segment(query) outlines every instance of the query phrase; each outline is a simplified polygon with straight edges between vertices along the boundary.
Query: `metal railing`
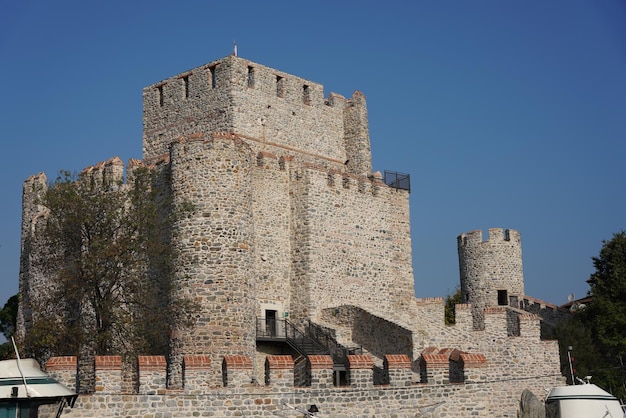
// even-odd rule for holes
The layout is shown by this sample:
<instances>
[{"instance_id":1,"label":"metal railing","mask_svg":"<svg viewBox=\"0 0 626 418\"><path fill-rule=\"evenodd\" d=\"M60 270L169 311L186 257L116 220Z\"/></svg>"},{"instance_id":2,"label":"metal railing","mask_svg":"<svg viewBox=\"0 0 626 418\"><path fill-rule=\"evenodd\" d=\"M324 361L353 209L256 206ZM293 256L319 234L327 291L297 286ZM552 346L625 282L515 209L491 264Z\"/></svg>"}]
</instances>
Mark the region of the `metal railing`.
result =
<instances>
[{"instance_id":1,"label":"metal railing","mask_svg":"<svg viewBox=\"0 0 626 418\"><path fill-rule=\"evenodd\" d=\"M406 190L410 192L410 175L408 174L384 170L384 183L391 187L402 190Z\"/></svg>"},{"instance_id":2,"label":"metal railing","mask_svg":"<svg viewBox=\"0 0 626 418\"><path fill-rule=\"evenodd\" d=\"M361 346L351 347L346 347L338 343L333 335L323 327L317 324L313 323L309 319L307 330L307 334L324 346L328 348L330 354L333 359L334 364L339 365L345 365L347 360L347 355L358 354L362 354L363 351Z\"/></svg>"},{"instance_id":3,"label":"metal railing","mask_svg":"<svg viewBox=\"0 0 626 418\"><path fill-rule=\"evenodd\" d=\"M327 354L331 356L335 367L340 369L347 363L347 355L356 354L363 354L362 346L346 347L338 343L332 333L325 328L309 320L307 325L305 331L300 330L292 323L285 319L265 318L257 318L256 323L256 338L272 341L284 341L300 354L304 356L312 355Z\"/></svg>"},{"instance_id":4,"label":"metal railing","mask_svg":"<svg viewBox=\"0 0 626 418\"><path fill-rule=\"evenodd\" d=\"M329 354L328 348L324 346L304 332L300 330L292 323L285 319L263 318L257 318L256 325L256 334L257 338L272 340L283 340L287 343L299 353L304 356L322 354Z\"/></svg>"}]
</instances>

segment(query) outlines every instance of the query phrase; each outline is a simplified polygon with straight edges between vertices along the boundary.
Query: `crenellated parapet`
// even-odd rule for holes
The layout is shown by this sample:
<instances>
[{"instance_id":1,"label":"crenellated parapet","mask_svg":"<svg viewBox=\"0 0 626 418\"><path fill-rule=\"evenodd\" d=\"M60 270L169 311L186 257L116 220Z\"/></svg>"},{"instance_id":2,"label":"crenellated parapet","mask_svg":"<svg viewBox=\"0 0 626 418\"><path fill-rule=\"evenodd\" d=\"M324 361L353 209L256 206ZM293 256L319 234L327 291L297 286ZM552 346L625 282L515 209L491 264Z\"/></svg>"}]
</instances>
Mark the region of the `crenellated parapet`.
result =
<instances>
[{"instance_id":1,"label":"crenellated parapet","mask_svg":"<svg viewBox=\"0 0 626 418\"><path fill-rule=\"evenodd\" d=\"M423 372L428 378L420 381L413 378L411 362L407 355L386 355L384 372L388 379L387 383L377 383L361 380L372 374L372 362L367 355L352 360L346 372L346 379L341 382L333 381L333 359L326 355L310 356L307 368L312 378L307 386L294 386L292 379L294 365L290 355L268 355L264 361L268 378L263 383L252 380L251 361L243 357L225 357L221 362L223 367L218 378L223 384L216 388L206 383L217 379L208 376L192 383L185 379L182 389L151 385L145 377L150 372L154 381L165 382L165 356L147 356L139 359L139 381L124 387L135 388L135 392L113 393L100 392L80 396L69 415L80 417L107 417L122 416L139 417L151 415L176 416L190 416L202 411L211 416L259 416L294 415L294 408L303 411L315 406L319 413L328 416L358 416L364 411L375 416L395 416L403 418L440 411L446 416L470 416L477 410L480 416L499 416L498 411L513 415L517 406L515 386L510 380L489 375L491 359L484 354L452 349L431 347L423 351ZM52 358L47 365L48 372L62 383L71 386L76 367L70 360ZM557 379L546 375L527 381L535 390L555 384ZM111 387L122 386L115 375L96 372L110 379L102 384ZM190 368L196 360L185 361L185 376L191 376ZM201 368L204 361L198 357L198 364ZM58 369L65 367L64 374Z\"/></svg>"},{"instance_id":2,"label":"crenellated parapet","mask_svg":"<svg viewBox=\"0 0 626 418\"><path fill-rule=\"evenodd\" d=\"M187 136L195 132L229 132L249 138L252 147L257 151L269 151L278 155L277 149L289 150L301 160L327 164L336 168L344 167L348 172L366 176L371 174L371 154L365 95L356 90L350 99L333 92L325 99L323 85L234 56L224 58L179 74L147 87L143 91L144 126L143 153L144 160L166 154L170 144L181 136Z\"/></svg>"},{"instance_id":3,"label":"crenellated parapet","mask_svg":"<svg viewBox=\"0 0 626 418\"><path fill-rule=\"evenodd\" d=\"M474 383L486 380L486 374L480 371L488 366L487 358L481 353L469 353L456 349L446 348L440 349L436 347L427 347L422 352L418 361L419 370L422 383L440 384L455 383Z\"/></svg>"},{"instance_id":4,"label":"crenellated parapet","mask_svg":"<svg viewBox=\"0 0 626 418\"><path fill-rule=\"evenodd\" d=\"M100 162L92 166L87 167L80 172L79 179L88 186L95 189L101 189L105 191L117 190L124 184L124 162L117 156L108 160Z\"/></svg>"},{"instance_id":5,"label":"crenellated parapet","mask_svg":"<svg viewBox=\"0 0 626 418\"><path fill-rule=\"evenodd\" d=\"M171 388L166 384L167 365L165 356L141 356L137 357L138 373L134 374L136 381L131 385L123 386L124 366L120 356L95 356L96 381L95 394L131 394L121 388L135 388L134 393L146 395L161 395L169 393L181 393L187 395L198 395L209 394L224 389L236 390L242 388L267 387L274 391L287 393L294 390L294 361L291 355L267 355L264 362L265 382L255 382L251 358L243 355L224 355L220 362L219 376L211 376L215 371L210 367L211 359L206 355L185 355L182 387ZM438 385L450 383L450 367L459 369L462 376L452 382L465 383L464 373L472 374L474 369L484 368L488 361L483 354L473 354L458 350L429 347L423 351L418 362L422 377L421 382L415 380L412 370L414 366L408 356L403 354L387 354L384 359L384 372L387 377L386 385L399 388L417 385ZM299 387L314 390L324 389L328 390L346 388L366 390L382 385L374 380L374 363L370 354L347 355L347 381L340 386L333 378L333 361L329 355L310 355L306 364L307 372L311 377L307 385ZM76 387L76 357L51 357L46 364L46 372L52 377L69 387ZM212 385L213 381L219 381L220 385Z\"/></svg>"}]
</instances>

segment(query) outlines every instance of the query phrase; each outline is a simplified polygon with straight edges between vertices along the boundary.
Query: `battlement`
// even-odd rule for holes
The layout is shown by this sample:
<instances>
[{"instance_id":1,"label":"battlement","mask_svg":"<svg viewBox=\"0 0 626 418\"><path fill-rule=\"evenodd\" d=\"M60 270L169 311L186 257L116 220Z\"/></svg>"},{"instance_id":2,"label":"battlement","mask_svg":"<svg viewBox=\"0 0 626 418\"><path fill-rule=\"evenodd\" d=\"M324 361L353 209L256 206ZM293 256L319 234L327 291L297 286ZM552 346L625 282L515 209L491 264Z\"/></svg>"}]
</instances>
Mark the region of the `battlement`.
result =
<instances>
[{"instance_id":1,"label":"battlement","mask_svg":"<svg viewBox=\"0 0 626 418\"><path fill-rule=\"evenodd\" d=\"M344 166L350 172L361 175L371 175L371 155L365 95L356 90L350 99L333 92L325 99L323 85L234 56L230 56L185 72L149 86L143 89L144 128L143 147L143 159L150 159L166 153L171 142L182 135L187 136L195 132L222 132L233 133L252 140L251 145L255 150L274 153L273 147L288 148L302 160L313 162L321 158L337 168Z\"/></svg>"},{"instance_id":2,"label":"battlement","mask_svg":"<svg viewBox=\"0 0 626 418\"><path fill-rule=\"evenodd\" d=\"M455 304L455 324L451 326L461 332L470 334L476 331L492 336L499 337L535 337L539 340L541 336L537 333L540 328L541 318L532 312L528 312L508 306L497 306L484 308L482 312L483 323L483 327L478 329L474 326L472 313L475 308L470 304Z\"/></svg>"},{"instance_id":3,"label":"battlement","mask_svg":"<svg viewBox=\"0 0 626 418\"><path fill-rule=\"evenodd\" d=\"M571 314L568 309L561 308L556 305L534 298L526 296L519 302L519 308L539 316L544 324L552 327L563 321L570 317Z\"/></svg>"},{"instance_id":4,"label":"battlement","mask_svg":"<svg viewBox=\"0 0 626 418\"><path fill-rule=\"evenodd\" d=\"M440 297L429 297L425 298L417 298L415 299L418 304L431 304L439 306L442 306L444 303L444 298Z\"/></svg>"},{"instance_id":5,"label":"battlement","mask_svg":"<svg viewBox=\"0 0 626 418\"><path fill-rule=\"evenodd\" d=\"M331 92L325 99L323 85L235 56L228 56L223 58L173 76L148 86L143 89L144 98L151 101L161 107L175 106L181 100L193 100L203 95L208 91L227 93L233 90L245 91L249 88L269 97L277 97L293 104L317 107L333 107L342 108L351 104L351 99L347 99L342 95ZM353 97L359 98L365 96L356 90Z\"/></svg>"},{"instance_id":6,"label":"battlement","mask_svg":"<svg viewBox=\"0 0 626 418\"><path fill-rule=\"evenodd\" d=\"M457 238L459 247L472 246L485 243L512 242L520 242L520 235L519 231L511 229L495 228L489 228L487 240L483 241L483 230L476 230L461 234Z\"/></svg>"},{"instance_id":7,"label":"battlement","mask_svg":"<svg viewBox=\"0 0 626 418\"><path fill-rule=\"evenodd\" d=\"M375 365L371 356L363 354L347 355L347 381L338 387L333 377L333 359L328 355L315 355L308 358L306 364L307 372L311 377L307 386L295 386L294 381L295 362L290 355L267 355L264 362L265 376L265 385L256 383L251 357L243 355L227 355L222 358L221 375L218 380L210 376L215 371L211 367L211 358L206 355L184 355L184 383L181 393L191 395L206 394L225 389L264 387L280 392L288 392L298 387L312 390L349 387L362 389L377 386L405 387L415 385L450 384L449 370L454 370L452 381L459 383L469 382L467 376L479 369L485 368L488 362L483 353L469 353L455 349L437 349L429 346L421 354L420 358L414 362L405 354L389 354L384 356L383 365L385 379L381 382L374 378ZM151 395L181 392L181 388L171 389L166 386L167 363L164 356L139 356L137 380L131 385L123 385L123 376L131 375L126 372L120 356L95 356L96 394L124 394L122 387L135 387L137 394ZM77 361L75 356L53 357L46 362L46 371L53 378L71 388L76 388L76 371ZM214 381L224 382L222 387L207 384ZM417 370L421 380L415 380Z\"/></svg>"},{"instance_id":8,"label":"battlement","mask_svg":"<svg viewBox=\"0 0 626 418\"><path fill-rule=\"evenodd\" d=\"M106 190L114 190L124 183L124 164L120 158L116 156L105 161L100 162L93 166L89 166L82 170L79 176L80 180L94 188L100 188Z\"/></svg>"}]
</instances>

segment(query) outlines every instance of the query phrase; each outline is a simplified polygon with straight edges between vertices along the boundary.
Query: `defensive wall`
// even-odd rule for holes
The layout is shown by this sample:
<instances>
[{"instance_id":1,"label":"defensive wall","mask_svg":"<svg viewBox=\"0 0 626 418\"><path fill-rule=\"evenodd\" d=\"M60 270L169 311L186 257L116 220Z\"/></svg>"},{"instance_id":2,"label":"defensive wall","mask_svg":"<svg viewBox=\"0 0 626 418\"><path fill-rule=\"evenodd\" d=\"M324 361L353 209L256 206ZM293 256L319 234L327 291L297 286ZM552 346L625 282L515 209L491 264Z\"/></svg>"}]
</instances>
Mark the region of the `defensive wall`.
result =
<instances>
[{"instance_id":1,"label":"defensive wall","mask_svg":"<svg viewBox=\"0 0 626 418\"><path fill-rule=\"evenodd\" d=\"M368 354L348 356L346 383L337 387L333 375L333 360L328 356L309 356L306 363L308 382L305 386L294 386L294 359L289 355L266 355L263 359L263 379L257 379L250 356L226 355L219 359L217 368L213 367L211 357L207 355L185 355L183 361L183 386L174 389L167 385L167 359L162 356L139 356L137 360L139 373L132 384L125 384L121 356L99 356L95 358L96 392L92 395L81 395L76 406L68 415L76 417L120 416L140 417L218 416L292 416L286 404L304 409L315 403L323 416L344 417L374 416L379 417L403 417L426 416L429 410L439 417L477 416L484 417L516 417L521 387L527 388L541 397L545 389L564 382L557 367L549 367L551 358L559 353L556 341L544 341L540 344L533 343L539 336L538 323L533 315L502 308L490 308L485 311L485 330L474 331L469 306L457 304L457 324L450 327L472 351L459 346L427 346L413 359L407 354L385 354L380 367L375 364L375 358ZM76 383L76 357L51 358L46 366L47 373L72 388ZM124 387L133 387L133 391L123 391ZM216 369L219 376L210 376Z\"/></svg>"}]
</instances>

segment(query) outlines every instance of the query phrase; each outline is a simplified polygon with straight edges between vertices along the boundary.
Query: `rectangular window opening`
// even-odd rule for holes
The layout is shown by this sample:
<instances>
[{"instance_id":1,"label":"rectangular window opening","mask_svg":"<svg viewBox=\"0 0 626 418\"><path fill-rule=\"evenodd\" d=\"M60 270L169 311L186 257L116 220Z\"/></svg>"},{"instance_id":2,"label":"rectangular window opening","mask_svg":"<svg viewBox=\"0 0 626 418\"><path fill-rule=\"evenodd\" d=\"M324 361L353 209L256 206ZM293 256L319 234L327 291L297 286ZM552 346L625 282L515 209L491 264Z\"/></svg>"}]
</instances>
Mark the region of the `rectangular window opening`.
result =
<instances>
[{"instance_id":1,"label":"rectangular window opening","mask_svg":"<svg viewBox=\"0 0 626 418\"><path fill-rule=\"evenodd\" d=\"M189 98L189 76L185 76L183 77L184 89L184 96L186 99Z\"/></svg>"},{"instance_id":2,"label":"rectangular window opening","mask_svg":"<svg viewBox=\"0 0 626 418\"><path fill-rule=\"evenodd\" d=\"M303 88L303 103L309 105L310 103L310 88L308 85L304 85Z\"/></svg>"},{"instance_id":3,"label":"rectangular window opening","mask_svg":"<svg viewBox=\"0 0 626 418\"><path fill-rule=\"evenodd\" d=\"M254 69L252 66L248 66L247 77L247 86L250 88L254 88Z\"/></svg>"},{"instance_id":4,"label":"rectangular window opening","mask_svg":"<svg viewBox=\"0 0 626 418\"><path fill-rule=\"evenodd\" d=\"M161 106L161 108L164 104L164 98L163 89L163 85L161 85L157 87L159 98L159 106Z\"/></svg>"},{"instance_id":5,"label":"rectangular window opening","mask_svg":"<svg viewBox=\"0 0 626 418\"><path fill-rule=\"evenodd\" d=\"M276 76L276 93L277 97L283 97L284 93L284 78L280 76Z\"/></svg>"},{"instance_id":6,"label":"rectangular window opening","mask_svg":"<svg viewBox=\"0 0 626 418\"><path fill-rule=\"evenodd\" d=\"M499 290L497 291L498 295L498 305L501 306L508 306L508 297L507 290Z\"/></svg>"},{"instance_id":7,"label":"rectangular window opening","mask_svg":"<svg viewBox=\"0 0 626 418\"><path fill-rule=\"evenodd\" d=\"M217 85L216 70L216 66L213 66L209 67L210 78L211 82L211 87L216 89Z\"/></svg>"}]
</instances>

